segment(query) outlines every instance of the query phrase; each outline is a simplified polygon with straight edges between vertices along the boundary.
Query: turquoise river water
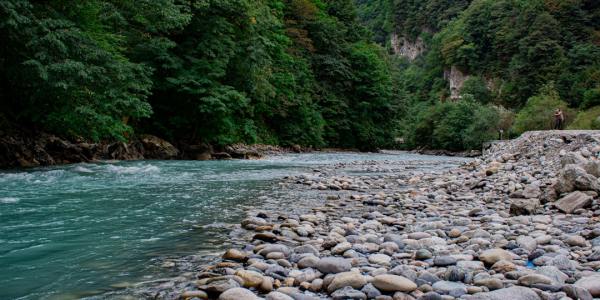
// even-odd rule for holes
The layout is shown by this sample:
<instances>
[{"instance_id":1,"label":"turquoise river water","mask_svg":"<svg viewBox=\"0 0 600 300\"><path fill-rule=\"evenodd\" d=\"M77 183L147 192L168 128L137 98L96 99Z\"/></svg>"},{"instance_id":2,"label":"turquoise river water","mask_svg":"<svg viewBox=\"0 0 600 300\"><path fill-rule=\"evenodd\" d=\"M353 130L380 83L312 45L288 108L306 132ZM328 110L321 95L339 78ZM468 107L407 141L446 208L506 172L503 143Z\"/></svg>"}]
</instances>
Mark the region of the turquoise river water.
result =
<instances>
[{"instance_id":1,"label":"turquoise river water","mask_svg":"<svg viewBox=\"0 0 600 300\"><path fill-rule=\"evenodd\" d=\"M71 299L104 293L122 282L138 282L164 276L165 268L160 268L160 262L167 258L216 253L222 250L228 242L228 233L218 226L205 225L237 223L244 215L244 208L260 206L262 199L277 196L276 182L285 176L304 172L320 165L363 160L445 160L441 158L404 154L313 153L280 155L260 160L202 161L140 161L79 164L15 171L0 171L0 299Z\"/></svg>"}]
</instances>

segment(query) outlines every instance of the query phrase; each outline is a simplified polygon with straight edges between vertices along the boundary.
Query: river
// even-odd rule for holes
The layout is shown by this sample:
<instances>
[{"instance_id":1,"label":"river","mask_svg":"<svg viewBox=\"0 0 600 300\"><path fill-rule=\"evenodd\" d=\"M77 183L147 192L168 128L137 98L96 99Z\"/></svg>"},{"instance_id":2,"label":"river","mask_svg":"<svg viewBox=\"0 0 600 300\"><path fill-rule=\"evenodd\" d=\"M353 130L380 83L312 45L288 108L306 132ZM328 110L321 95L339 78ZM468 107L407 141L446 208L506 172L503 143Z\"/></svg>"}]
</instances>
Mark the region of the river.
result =
<instances>
[{"instance_id":1,"label":"river","mask_svg":"<svg viewBox=\"0 0 600 300\"><path fill-rule=\"evenodd\" d=\"M166 267L167 263L183 257L207 258L216 255L235 241L230 237L231 225L239 222L248 208L298 202L295 195L278 188L277 182L286 176L303 173L319 166L357 161L423 162L415 167L430 168L455 165L463 159L393 152L385 154L335 153L287 154L258 160L202 161L149 161L103 162L0 172L0 299L72 299L101 294L126 286L130 283L152 280L173 275L182 270Z\"/></svg>"}]
</instances>

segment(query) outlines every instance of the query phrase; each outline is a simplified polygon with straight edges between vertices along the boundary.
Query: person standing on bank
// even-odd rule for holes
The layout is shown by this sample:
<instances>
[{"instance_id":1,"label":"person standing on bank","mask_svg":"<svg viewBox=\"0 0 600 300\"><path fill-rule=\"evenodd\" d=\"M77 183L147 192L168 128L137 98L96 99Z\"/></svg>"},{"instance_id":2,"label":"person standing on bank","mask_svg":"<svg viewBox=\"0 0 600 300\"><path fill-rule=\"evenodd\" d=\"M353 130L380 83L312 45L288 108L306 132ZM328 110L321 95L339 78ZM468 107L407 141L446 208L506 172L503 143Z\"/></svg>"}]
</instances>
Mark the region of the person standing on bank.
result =
<instances>
[{"instance_id":1,"label":"person standing on bank","mask_svg":"<svg viewBox=\"0 0 600 300\"><path fill-rule=\"evenodd\" d=\"M561 109L559 108L558 107L555 111L554 116L554 129L557 130L562 130L563 128L564 123L565 119L564 115Z\"/></svg>"}]
</instances>

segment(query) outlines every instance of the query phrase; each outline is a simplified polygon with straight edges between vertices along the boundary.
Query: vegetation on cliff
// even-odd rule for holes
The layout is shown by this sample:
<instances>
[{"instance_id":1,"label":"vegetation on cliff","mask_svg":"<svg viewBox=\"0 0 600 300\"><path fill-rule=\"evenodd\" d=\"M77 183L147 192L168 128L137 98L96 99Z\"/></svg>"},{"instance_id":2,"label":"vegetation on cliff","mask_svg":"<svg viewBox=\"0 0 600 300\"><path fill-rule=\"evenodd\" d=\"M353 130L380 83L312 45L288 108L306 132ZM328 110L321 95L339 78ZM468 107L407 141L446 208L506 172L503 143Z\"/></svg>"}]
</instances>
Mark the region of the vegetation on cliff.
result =
<instances>
[{"instance_id":1,"label":"vegetation on cliff","mask_svg":"<svg viewBox=\"0 0 600 300\"><path fill-rule=\"evenodd\" d=\"M357 0L363 12L361 16L364 22L388 48L409 47L418 40L424 41L427 50L413 61L405 60L400 66L399 85L408 110L415 113L404 115L402 136L407 136L408 147L469 147L471 134L462 134L462 139L456 139L468 124L479 118L477 113L446 113L450 106L463 111L470 106L477 106L484 110L494 104L497 113L487 112L488 122L480 123L478 133L483 138L497 137L500 129L515 135L527 130L551 128L553 108L560 107L582 112L573 127L586 127L599 116L597 108L600 102L600 2L591 0L484 0L462 1L436 0L383 0L375 1ZM390 45L392 34L401 38L409 42L405 45ZM461 101L465 99L475 100L469 104L443 104L449 101ZM510 126L511 114L506 114L507 110L517 113L515 126ZM566 122L572 122L576 116L568 114ZM452 134L440 136L437 132L452 132ZM386 7L393 11L393 15L387 14ZM461 121L454 120L460 115L464 117Z\"/></svg>"}]
</instances>

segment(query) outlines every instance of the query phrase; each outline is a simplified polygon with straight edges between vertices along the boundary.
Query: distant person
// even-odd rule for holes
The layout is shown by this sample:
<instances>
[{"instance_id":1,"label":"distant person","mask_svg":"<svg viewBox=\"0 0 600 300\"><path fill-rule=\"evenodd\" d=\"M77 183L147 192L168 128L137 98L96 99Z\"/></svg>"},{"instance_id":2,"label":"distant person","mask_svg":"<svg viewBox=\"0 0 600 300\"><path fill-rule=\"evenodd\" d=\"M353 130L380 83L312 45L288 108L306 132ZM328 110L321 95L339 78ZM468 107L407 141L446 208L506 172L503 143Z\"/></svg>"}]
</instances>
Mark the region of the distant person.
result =
<instances>
[{"instance_id":1,"label":"distant person","mask_svg":"<svg viewBox=\"0 0 600 300\"><path fill-rule=\"evenodd\" d=\"M559 108L558 107L555 111L554 116L554 129L557 130L562 130L563 128L564 123L565 119L564 115L561 109Z\"/></svg>"}]
</instances>

